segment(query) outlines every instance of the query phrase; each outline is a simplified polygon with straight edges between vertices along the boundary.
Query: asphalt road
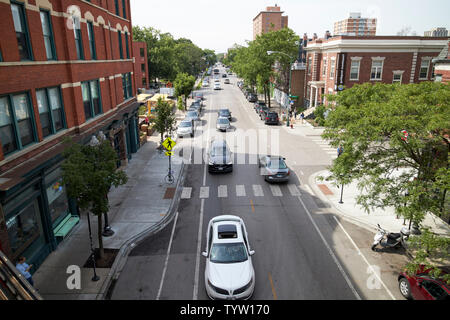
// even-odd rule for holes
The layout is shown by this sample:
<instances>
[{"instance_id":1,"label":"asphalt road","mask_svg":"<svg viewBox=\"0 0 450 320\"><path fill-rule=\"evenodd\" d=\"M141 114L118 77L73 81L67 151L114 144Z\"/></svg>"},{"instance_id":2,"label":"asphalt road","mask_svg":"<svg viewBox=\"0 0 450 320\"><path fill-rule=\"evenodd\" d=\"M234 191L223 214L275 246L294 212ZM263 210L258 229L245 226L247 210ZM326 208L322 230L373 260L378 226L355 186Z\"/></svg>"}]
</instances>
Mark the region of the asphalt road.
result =
<instances>
[{"instance_id":1,"label":"asphalt road","mask_svg":"<svg viewBox=\"0 0 450 320\"><path fill-rule=\"evenodd\" d=\"M236 148L229 142L235 157L234 171L229 174L208 174L205 162L188 165L184 186L186 190L185 199L179 200L178 211L171 223L163 230L147 239L133 250L114 288L112 299L189 300L208 300L204 285L205 258L201 254L205 247L206 229L209 220L217 215L230 214L242 217L247 227L250 243L256 253L252 258L256 275L256 284L253 300L308 300L402 299L396 287L396 275L398 268L404 261L403 256L397 252L387 253L383 256L369 250L373 234L361 228L336 217L329 206L314 195L308 185L309 176L331 164L331 154L312 141L313 137L290 134L286 128L265 126L235 84L236 79L231 77L232 84L224 85L221 79L223 90L204 89L206 108L196 138L179 140L177 147L189 146L183 153L188 160L191 156L187 150L195 140L194 151L203 150L207 144L202 143L216 133L207 129L215 128L216 113L219 108L229 108L233 116L233 133L219 133L231 141L235 138L242 138L242 134L259 136L258 142L253 143L247 140L244 148L240 143ZM255 161L255 154L266 153L286 156L288 166L293 170L288 184L270 185L260 175ZM195 153L191 159L200 157Z\"/></svg>"}]
</instances>

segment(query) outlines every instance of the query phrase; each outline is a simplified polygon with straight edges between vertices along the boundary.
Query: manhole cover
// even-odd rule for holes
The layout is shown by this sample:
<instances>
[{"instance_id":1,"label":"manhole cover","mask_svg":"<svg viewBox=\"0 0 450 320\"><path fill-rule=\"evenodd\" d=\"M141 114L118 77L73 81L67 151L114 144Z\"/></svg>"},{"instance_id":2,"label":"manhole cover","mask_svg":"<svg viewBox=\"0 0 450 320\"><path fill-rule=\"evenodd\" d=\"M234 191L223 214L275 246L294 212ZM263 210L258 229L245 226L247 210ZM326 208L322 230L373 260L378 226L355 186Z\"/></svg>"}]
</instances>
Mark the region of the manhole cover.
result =
<instances>
[{"instance_id":1,"label":"manhole cover","mask_svg":"<svg viewBox=\"0 0 450 320\"><path fill-rule=\"evenodd\" d=\"M173 199L175 194L176 188L167 188L163 199Z\"/></svg>"}]
</instances>

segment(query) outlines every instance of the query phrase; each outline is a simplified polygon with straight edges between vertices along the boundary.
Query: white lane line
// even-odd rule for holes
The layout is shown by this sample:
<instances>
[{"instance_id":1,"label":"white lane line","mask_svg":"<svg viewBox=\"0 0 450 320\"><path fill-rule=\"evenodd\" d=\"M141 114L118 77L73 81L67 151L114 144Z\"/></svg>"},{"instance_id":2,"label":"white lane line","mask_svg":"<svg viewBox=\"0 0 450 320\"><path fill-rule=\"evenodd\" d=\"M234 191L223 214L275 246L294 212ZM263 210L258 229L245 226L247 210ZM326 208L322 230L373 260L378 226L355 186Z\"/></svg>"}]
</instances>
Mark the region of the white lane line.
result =
<instances>
[{"instance_id":1,"label":"white lane line","mask_svg":"<svg viewBox=\"0 0 450 320\"><path fill-rule=\"evenodd\" d=\"M191 197L192 191L192 187L184 187L181 194L181 199L190 199Z\"/></svg>"},{"instance_id":2,"label":"white lane line","mask_svg":"<svg viewBox=\"0 0 450 320\"><path fill-rule=\"evenodd\" d=\"M277 185L270 185L270 188L272 193L274 197L282 197L283 195L281 190L279 186Z\"/></svg>"},{"instance_id":3,"label":"white lane line","mask_svg":"<svg viewBox=\"0 0 450 320\"><path fill-rule=\"evenodd\" d=\"M253 185L252 188L253 188L254 196L257 197L263 197L264 195L264 193L261 185Z\"/></svg>"},{"instance_id":4,"label":"white lane line","mask_svg":"<svg viewBox=\"0 0 450 320\"><path fill-rule=\"evenodd\" d=\"M167 252L164 266L160 284L157 295L156 300L159 300L161 294L165 276L167 268L173 239L174 233L176 227L178 216L178 210L175 217L175 219L174 224L172 230L170 239Z\"/></svg>"},{"instance_id":5,"label":"white lane line","mask_svg":"<svg viewBox=\"0 0 450 320\"><path fill-rule=\"evenodd\" d=\"M333 217L346 235L357 251L358 253L363 259L373 273L377 278L392 299L392 300L396 300L396 299L391 292L384 283L379 276L378 272L376 272L373 268L373 267L362 253L356 244L350 236L336 217Z\"/></svg>"},{"instance_id":6,"label":"white lane line","mask_svg":"<svg viewBox=\"0 0 450 320\"><path fill-rule=\"evenodd\" d=\"M309 218L320 237L321 238L329 253L348 285L351 290L355 296L357 300L361 300L361 298L351 282L348 276L345 272L342 266L339 262L337 258L329 245L318 227L311 214L302 200L301 197L297 197L297 198L305 210Z\"/></svg>"},{"instance_id":7,"label":"white lane line","mask_svg":"<svg viewBox=\"0 0 450 320\"><path fill-rule=\"evenodd\" d=\"M245 186L243 185L236 185L236 193L237 197L246 197L246 195Z\"/></svg>"},{"instance_id":8,"label":"white lane line","mask_svg":"<svg viewBox=\"0 0 450 320\"><path fill-rule=\"evenodd\" d=\"M296 185L292 184L288 184L288 188L292 196L301 196L301 194L299 190Z\"/></svg>"},{"instance_id":9,"label":"white lane line","mask_svg":"<svg viewBox=\"0 0 450 320\"><path fill-rule=\"evenodd\" d=\"M227 198L228 196L227 189L227 185L220 185L218 188L218 197L221 198Z\"/></svg>"},{"instance_id":10,"label":"white lane line","mask_svg":"<svg viewBox=\"0 0 450 320\"><path fill-rule=\"evenodd\" d=\"M205 199L209 198L209 187L201 187L200 190L200 199Z\"/></svg>"}]
</instances>

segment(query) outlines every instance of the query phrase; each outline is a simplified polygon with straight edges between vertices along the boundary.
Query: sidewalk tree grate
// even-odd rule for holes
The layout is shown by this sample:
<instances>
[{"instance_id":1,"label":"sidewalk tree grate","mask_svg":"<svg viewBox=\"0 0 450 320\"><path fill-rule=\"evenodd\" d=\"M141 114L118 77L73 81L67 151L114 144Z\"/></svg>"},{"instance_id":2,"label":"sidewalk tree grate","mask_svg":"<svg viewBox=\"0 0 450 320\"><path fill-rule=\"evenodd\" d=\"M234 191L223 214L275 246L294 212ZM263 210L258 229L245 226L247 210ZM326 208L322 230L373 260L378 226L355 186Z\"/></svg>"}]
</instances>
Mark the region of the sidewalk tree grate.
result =
<instances>
[{"instance_id":1,"label":"sidewalk tree grate","mask_svg":"<svg viewBox=\"0 0 450 320\"><path fill-rule=\"evenodd\" d=\"M167 188L163 199L173 199L175 194L176 188Z\"/></svg>"},{"instance_id":2,"label":"sidewalk tree grate","mask_svg":"<svg viewBox=\"0 0 450 320\"><path fill-rule=\"evenodd\" d=\"M334 195L334 193L326 186L328 185L320 184L318 186L321 191L326 195Z\"/></svg>"},{"instance_id":3,"label":"sidewalk tree grate","mask_svg":"<svg viewBox=\"0 0 450 320\"><path fill-rule=\"evenodd\" d=\"M95 252L96 268L111 268L119 251L119 249L112 249L104 248L104 258L100 261L99 254L99 249L95 247L94 252ZM86 261L83 267L84 268L93 268L93 263L92 258L93 257L89 256Z\"/></svg>"}]
</instances>

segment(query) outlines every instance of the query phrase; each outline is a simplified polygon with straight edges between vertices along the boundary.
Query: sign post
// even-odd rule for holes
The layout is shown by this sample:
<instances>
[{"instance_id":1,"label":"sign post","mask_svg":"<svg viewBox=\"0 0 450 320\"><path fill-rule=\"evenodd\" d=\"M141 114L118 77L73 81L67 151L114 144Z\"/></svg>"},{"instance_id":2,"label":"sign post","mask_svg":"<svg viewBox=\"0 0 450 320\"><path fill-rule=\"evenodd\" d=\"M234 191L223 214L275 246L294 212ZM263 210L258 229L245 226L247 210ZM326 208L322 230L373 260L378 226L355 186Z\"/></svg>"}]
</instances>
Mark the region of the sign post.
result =
<instances>
[{"instance_id":1,"label":"sign post","mask_svg":"<svg viewBox=\"0 0 450 320\"><path fill-rule=\"evenodd\" d=\"M162 145L168 151L164 154L169 157L169 171L168 178L169 176L169 181L172 180L172 175L171 162L171 158L173 154L173 152L172 151L176 144L176 142L174 141L169 137L165 139Z\"/></svg>"}]
</instances>

